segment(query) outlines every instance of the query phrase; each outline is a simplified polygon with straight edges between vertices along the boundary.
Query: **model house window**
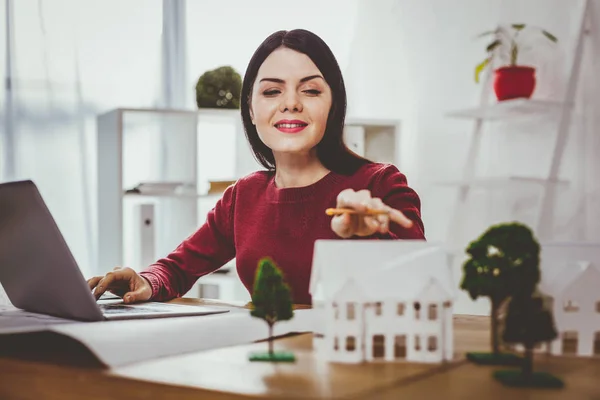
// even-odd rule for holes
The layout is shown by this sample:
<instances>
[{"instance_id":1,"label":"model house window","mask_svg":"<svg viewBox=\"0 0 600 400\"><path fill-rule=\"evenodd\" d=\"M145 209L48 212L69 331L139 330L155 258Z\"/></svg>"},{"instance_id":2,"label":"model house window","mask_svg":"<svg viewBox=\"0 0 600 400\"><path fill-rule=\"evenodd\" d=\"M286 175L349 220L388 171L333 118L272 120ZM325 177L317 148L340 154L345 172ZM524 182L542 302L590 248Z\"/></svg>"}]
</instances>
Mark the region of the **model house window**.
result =
<instances>
[{"instance_id":1,"label":"model house window","mask_svg":"<svg viewBox=\"0 0 600 400\"><path fill-rule=\"evenodd\" d=\"M336 335L334 338L334 350L337 351L339 350L339 339Z\"/></svg>"},{"instance_id":2,"label":"model house window","mask_svg":"<svg viewBox=\"0 0 600 400\"><path fill-rule=\"evenodd\" d=\"M600 301L596 302L596 312L599 313L600 313Z\"/></svg>"},{"instance_id":3,"label":"model house window","mask_svg":"<svg viewBox=\"0 0 600 400\"><path fill-rule=\"evenodd\" d=\"M420 336L416 335L415 336L415 349L416 351L420 351L421 347L420 340Z\"/></svg>"},{"instance_id":4,"label":"model house window","mask_svg":"<svg viewBox=\"0 0 600 400\"><path fill-rule=\"evenodd\" d=\"M355 339L355 337L353 336L348 336L346 339L346 350L349 351L354 351L356 346Z\"/></svg>"},{"instance_id":5,"label":"model house window","mask_svg":"<svg viewBox=\"0 0 600 400\"><path fill-rule=\"evenodd\" d=\"M375 305L375 315L379 315L378 316L382 315L382 303L380 302L376 302Z\"/></svg>"},{"instance_id":6,"label":"model house window","mask_svg":"<svg viewBox=\"0 0 600 400\"><path fill-rule=\"evenodd\" d=\"M579 310L579 306L578 303L572 300L568 300L564 302L564 311L567 312L576 312Z\"/></svg>"},{"instance_id":7,"label":"model house window","mask_svg":"<svg viewBox=\"0 0 600 400\"><path fill-rule=\"evenodd\" d=\"M429 336L428 339L428 350L432 352L437 350L437 337L435 336Z\"/></svg>"},{"instance_id":8,"label":"model house window","mask_svg":"<svg viewBox=\"0 0 600 400\"><path fill-rule=\"evenodd\" d=\"M334 314L334 319L339 319L339 309L338 304L334 302L333 304Z\"/></svg>"},{"instance_id":9,"label":"model house window","mask_svg":"<svg viewBox=\"0 0 600 400\"><path fill-rule=\"evenodd\" d=\"M451 303L450 301L447 301L443 303L443 307L446 308L450 308L452 304Z\"/></svg>"},{"instance_id":10,"label":"model house window","mask_svg":"<svg viewBox=\"0 0 600 400\"><path fill-rule=\"evenodd\" d=\"M374 335L373 338L373 358L375 359L379 358L383 358L385 354L385 336L380 334L378 335Z\"/></svg>"},{"instance_id":11,"label":"model house window","mask_svg":"<svg viewBox=\"0 0 600 400\"><path fill-rule=\"evenodd\" d=\"M398 359L406 358L406 335L397 335L395 336L394 347L394 356L397 360Z\"/></svg>"},{"instance_id":12,"label":"model house window","mask_svg":"<svg viewBox=\"0 0 600 400\"><path fill-rule=\"evenodd\" d=\"M429 320L436 320L437 318L437 304L430 304L429 307L428 312L428 316Z\"/></svg>"},{"instance_id":13,"label":"model house window","mask_svg":"<svg viewBox=\"0 0 600 400\"><path fill-rule=\"evenodd\" d=\"M593 350L593 354L596 356L600 356L600 331L596 331L598 332L595 332Z\"/></svg>"},{"instance_id":14,"label":"model house window","mask_svg":"<svg viewBox=\"0 0 600 400\"><path fill-rule=\"evenodd\" d=\"M578 331L567 331L562 333L562 354L577 354L578 342Z\"/></svg>"},{"instance_id":15,"label":"model house window","mask_svg":"<svg viewBox=\"0 0 600 400\"><path fill-rule=\"evenodd\" d=\"M350 320L354 320L355 318L355 303L348 303L347 306L347 319Z\"/></svg>"},{"instance_id":16,"label":"model house window","mask_svg":"<svg viewBox=\"0 0 600 400\"><path fill-rule=\"evenodd\" d=\"M420 319L420 310L421 306L419 302L415 302L414 305L415 315L415 319Z\"/></svg>"},{"instance_id":17,"label":"model house window","mask_svg":"<svg viewBox=\"0 0 600 400\"><path fill-rule=\"evenodd\" d=\"M403 303L398 303L397 306L397 315L401 316L404 315L405 309L405 304Z\"/></svg>"}]
</instances>

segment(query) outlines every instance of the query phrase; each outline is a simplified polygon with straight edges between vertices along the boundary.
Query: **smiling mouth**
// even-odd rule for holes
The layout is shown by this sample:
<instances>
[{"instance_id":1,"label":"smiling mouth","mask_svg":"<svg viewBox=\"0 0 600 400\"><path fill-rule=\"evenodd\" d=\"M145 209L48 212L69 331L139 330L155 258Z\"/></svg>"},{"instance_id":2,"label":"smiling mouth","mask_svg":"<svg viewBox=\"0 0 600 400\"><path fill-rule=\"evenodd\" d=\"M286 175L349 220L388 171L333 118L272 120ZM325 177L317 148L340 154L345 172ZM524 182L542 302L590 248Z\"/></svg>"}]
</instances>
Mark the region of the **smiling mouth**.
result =
<instances>
[{"instance_id":1,"label":"smiling mouth","mask_svg":"<svg viewBox=\"0 0 600 400\"><path fill-rule=\"evenodd\" d=\"M301 131L309 124L303 123L281 123L279 124L275 124L275 127L280 131L287 133L296 133Z\"/></svg>"}]
</instances>

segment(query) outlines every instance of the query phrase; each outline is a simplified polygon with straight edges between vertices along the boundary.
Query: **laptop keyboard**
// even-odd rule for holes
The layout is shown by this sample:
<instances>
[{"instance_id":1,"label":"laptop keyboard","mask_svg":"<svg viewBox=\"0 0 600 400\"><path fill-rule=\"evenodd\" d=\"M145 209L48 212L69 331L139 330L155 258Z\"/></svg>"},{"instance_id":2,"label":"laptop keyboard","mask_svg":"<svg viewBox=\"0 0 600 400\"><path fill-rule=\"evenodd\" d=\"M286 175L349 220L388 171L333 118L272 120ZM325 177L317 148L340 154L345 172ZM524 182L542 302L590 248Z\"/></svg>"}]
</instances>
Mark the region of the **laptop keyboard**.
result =
<instances>
[{"instance_id":1,"label":"laptop keyboard","mask_svg":"<svg viewBox=\"0 0 600 400\"><path fill-rule=\"evenodd\" d=\"M121 304L98 304L103 313L108 314L112 314L135 313L146 313L150 310L140 307L134 307Z\"/></svg>"}]
</instances>

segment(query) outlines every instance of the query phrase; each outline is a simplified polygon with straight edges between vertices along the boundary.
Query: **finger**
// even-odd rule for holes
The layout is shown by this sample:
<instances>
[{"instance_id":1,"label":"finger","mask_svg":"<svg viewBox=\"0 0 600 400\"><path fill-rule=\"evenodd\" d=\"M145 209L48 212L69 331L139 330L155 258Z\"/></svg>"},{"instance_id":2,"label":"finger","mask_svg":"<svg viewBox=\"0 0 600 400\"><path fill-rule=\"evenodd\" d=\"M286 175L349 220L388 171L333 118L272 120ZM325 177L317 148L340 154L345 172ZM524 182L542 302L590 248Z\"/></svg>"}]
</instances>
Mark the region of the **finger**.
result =
<instances>
[{"instance_id":1,"label":"finger","mask_svg":"<svg viewBox=\"0 0 600 400\"><path fill-rule=\"evenodd\" d=\"M390 219L405 228L411 228L413 225L413 221L404 215L402 212L395 209L391 209L389 216L390 216Z\"/></svg>"},{"instance_id":2,"label":"finger","mask_svg":"<svg viewBox=\"0 0 600 400\"><path fill-rule=\"evenodd\" d=\"M126 293L123 297L124 304L125 303L133 303L141 300L146 289L143 287L134 290Z\"/></svg>"},{"instance_id":3,"label":"finger","mask_svg":"<svg viewBox=\"0 0 600 400\"><path fill-rule=\"evenodd\" d=\"M338 215L332 218L331 226L333 231L338 234L339 237L346 238L352 236L353 226L352 216L348 213L344 214Z\"/></svg>"},{"instance_id":4,"label":"finger","mask_svg":"<svg viewBox=\"0 0 600 400\"><path fill-rule=\"evenodd\" d=\"M337 208L351 208L363 212L367 210L367 205L370 198L370 192L367 190L363 190L356 192L350 189L342 191L338 196L337 201Z\"/></svg>"},{"instance_id":5,"label":"finger","mask_svg":"<svg viewBox=\"0 0 600 400\"><path fill-rule=\"evenodd\" d=\"M380 214L374 217L378 223L379 229L378 229L380 233L385 233L388 231L389 223L390 218L388 214ZM389 212L391 210L390 207L386 206L380 198L372 198L370 202L369 208L375 210L380 210Z\"/></svg>"},{"instance_id":6,"label":"finger","mask_svg":"<svg viewBox=\"0 0 600 400\"><path fill-rule=\"evenodd\" d=\"M93 290L97 285L103 277L104 276L96 276L98 277L94 277L88 280L87 282L89 286L90 290Z\"/></svg>"},{"instance_id":7,"label":"finger","mask_svg":"<svg viewBox=\"0 0 600 400\"><path fill-rule=\"evenodd\" d=\"M94 292L94 296L98 299L110 286L114 281L120 280L127 279L126 274L127 273L123 270L118 271L108 272L98 283Z\"/></svg>"}]
</instances>

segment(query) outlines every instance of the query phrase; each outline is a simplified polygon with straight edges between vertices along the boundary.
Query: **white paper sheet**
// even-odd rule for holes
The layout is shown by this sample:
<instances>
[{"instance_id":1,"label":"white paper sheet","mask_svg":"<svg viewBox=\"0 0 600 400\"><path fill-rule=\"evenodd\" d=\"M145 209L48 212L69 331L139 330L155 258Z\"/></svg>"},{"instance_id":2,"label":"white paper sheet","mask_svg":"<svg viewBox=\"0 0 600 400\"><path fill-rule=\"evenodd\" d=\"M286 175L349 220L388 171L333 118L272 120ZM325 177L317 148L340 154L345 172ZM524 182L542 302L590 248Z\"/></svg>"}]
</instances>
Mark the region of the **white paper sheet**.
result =
<instances>
[{"instance_id":1,"label":"white paper sheet","mask_svg":"<svg viewBox=\"0 0 600 400\"><path fill-rule=\"evenodd\" d=\"M74 321L40 314L27 312L10 305L4 305L0 307L0 334L22 333L46 330L51 326L58 324L73 324Z\"/></svg>"},{"instance_id":2,"label":"white paper sheet","mask_svg":"<svg viewBox=\"0 0 600 400\"><path fill-rule=\"evenodd\" d=\"M72 338L82 343L106 366L113 367L163 357L192 352L250 343L268 338L268 327L265 322L250 315L249 310L232 308L230 312L223 314L174 318L163 318L138 320L111 321L88 323L65 323L48 320L46 325L37 325L21 328L21 332L29 332L44 329L56 332ZM296 310L293 320L275 323L274 335L278 336L294 332L313 332L317 320L312 310Z\"/></svg>"}]
</instances>

